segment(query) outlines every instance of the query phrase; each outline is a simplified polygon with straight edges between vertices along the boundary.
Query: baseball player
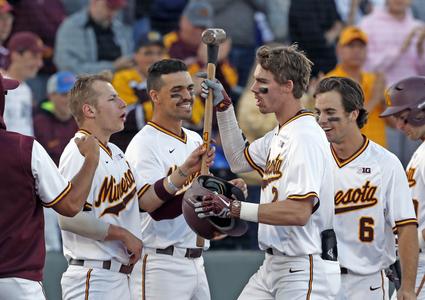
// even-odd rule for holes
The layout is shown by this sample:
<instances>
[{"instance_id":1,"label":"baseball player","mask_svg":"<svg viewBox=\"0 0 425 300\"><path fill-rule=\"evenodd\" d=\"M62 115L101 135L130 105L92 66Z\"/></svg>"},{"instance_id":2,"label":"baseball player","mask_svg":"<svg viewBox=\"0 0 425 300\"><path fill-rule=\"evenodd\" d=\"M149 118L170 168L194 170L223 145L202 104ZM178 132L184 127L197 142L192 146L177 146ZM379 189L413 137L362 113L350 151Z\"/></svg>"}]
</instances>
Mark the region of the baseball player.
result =
<instances>
[{"instance_id":1,"label":"baseball player","mask_svg":"<svg viewBox=\"0 0 425 300\"><path fill-rule=\"evenodd\" d=\"M367 112L364 108L364 96L360 85L351 79L342 77L331 77L321 80L315 92L315 106L318 116L318 121L330 142L334 161L335 230L338 242L338 253L341 266L341 289L336 299L389 299L388 280L385 275L384 270L394 263L396 258L395 233L398 237L398 245L402 274L401 286L398 292L398 299L415 299L414 287L418 252L416 228L417 222L406 177L401 164L396 156L363 135L360 130L367 120Z\"/></svg>"},{"instance_id":2,"label":"baseball player","mask_svg":"<svg viewBox=\"0 0 425 300\"><path fill-rule=\"evenodd\" d=\"M404 79L392 85L386 92L387 106L386 110L380 115L383 117L388 117L392 116L396 121L396 127L413 140L425 140L425 114L423 109L423 105L425 100L425 77L416 76ZM425 199L423 199L425 192L425 143L422 143L413 155L407 167L407 174L409 186L411 190L415 209L419 224L418 229L418 238L420 251L415 290L417 299L425 300L425 291L424 287L425 279L425 241L424 237L425 221ZM402 282L405 280L402 276Z\"/></svg>"},{"instance_id":3,"label":"baseball player","mask_svg":"<svg viewBox=\"0 0 425 300\"><path fill-rule=\"evenodd\" d=\"M201 164L201 156L205 151L202 146L202 138L195 132L182 127L182 120L191 120L194 97L194 84L185 64L180 60L166 59L155 63L148 69L147 88L154 105L153 119L132 139L126 151L126 158L134 168L144 187L140 193L141 208L149 213L141 213L141 232L144 243L142 258L136 265L131 276L131 285L132 299L210 299L209 287L204 269L202 254L210 245L206 240L203 247L196 247L196 235L187 224L182 213L182 201L184 192L191 184L194 178L199 175ZM213 148L208 154L207 162L209 166L214 158Z\"/></svg>"},{"instance_id":4,"label":"baseball player","mask_svg":"<svg viewBox=\"0 0 425 300\"><path fill-rule=\"evenodd\" d=\"M76 134L77 138L93 134L98 139L100 148L100 157L93 182L82 213L73 218L61 218L60 223L62 231L64 254L69 263L68 267L61 280L63 299L130 299L130 292L128 282L134 263L140 258L142 243L139 238L139 207L136 182L135 176L125 159L122 151L116 146L108 142L110 135L123 129L125 117L125 102L119 97L109 81L108 75L103 74L98 74L79 77L70 93L70 107L80 129ZM75 142L71 140L64 150L60 160L60 171L67 178L72 178L76 173L84 161L77 149ZM90 216L103 220L101 225L91 226L85 226L81 219Z\"/></svg>"},{"instance_id":5,"label":"baseball player","mask_svg":"<svg viewBox=\"0 0 425 300\"><path fill-rule=\"evenodd\" d=\"M68 216L72 216L76 214L82 209L90 187L97 165L99 157L99 148L94 137L89 137L75 140L77 150L82 156L82 162L74 177L69 182L62 177L52 160L42 146L31 137L7 131L3 118L4 106L5 101L4 96L7 91L16 88L19 84L17 80L4 79L0 73L0 197L1 201L0 210L0 299L44 299L41 281L45 258L44 228L43 207L51 207L58 213Z\"/></svg>"},{"instance_id":6,"label":"baseball player","mask_svg":"<svg viewBox=\"0 0 425 300\"><path fill-rule=\"evenodd\" d=\"M233 172L244 172L257 170L262 177L261 195L260 204L228 200L222 195L206 197L197 211L200 217L211 216L232 217L259 223L258 239L260 249L266 251L264 263L251 278L238 299L332 299L339 289L340 273L339 264L336 260L336 242L332 229L334 205L333 200L333 189L332 158L325 134L316 122L312 113L302 109L300 99L307 88L312 64L295 46L270 48L264 45L257 50L257 64L254 74L254 82L251 89L255 96L257 106L262 113L274 113L279 124L276 128L247 146L237 122L230 100L220 83L207 80L202 83L204 98L208 93L208 88L212 89L217 110L217 118L225 154Z\"/></svg>"}]
</instances>

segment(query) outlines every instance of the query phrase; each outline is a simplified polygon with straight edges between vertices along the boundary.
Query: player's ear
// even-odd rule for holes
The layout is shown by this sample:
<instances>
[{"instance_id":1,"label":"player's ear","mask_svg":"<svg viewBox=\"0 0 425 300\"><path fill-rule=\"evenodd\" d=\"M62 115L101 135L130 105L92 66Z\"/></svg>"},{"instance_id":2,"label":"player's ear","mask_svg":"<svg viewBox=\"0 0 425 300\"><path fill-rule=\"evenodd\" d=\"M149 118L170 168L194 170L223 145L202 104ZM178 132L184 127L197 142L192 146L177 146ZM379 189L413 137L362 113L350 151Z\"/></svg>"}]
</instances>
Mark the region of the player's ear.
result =
<instances>
[{"instance_id":1,"label":"player's ear","mask_svg":"<svg viewBox=\"0 0 425 300\"><path fill-rule=\"evenodd\" d=\"M356 121L359 115L359 110L355 109L357 110L355 110L351 112L350 113L350 118L352 121Z\"/></svg>"},{"instance_id":2,"label":"player's ear","mask_svg":"<svg viewBox=\"0 0 425 300\"><path fill-rule=\"evenodd\" d=\"M149 92L149 95L151 99L154 103L155 104L159 103L158 102L158 91L157 91L153 89L152 88Z\"/></svg>"},{"instance_id":3,"label":"player's ear","mask_svg":"<svg viewBox=\"0 0 425 300\"><path fill-rule=\"evenodd\" d=\"M284 83L280 85L283 92L286 93L292 93L293 91L294 85L292 80L289 80Z\"/></svg>"},{"instance_id":4,"label":"player's ear","mask_svg":"<svg viewBox=\"0 0 425 300\"><path fill-rule=\"evenodd\" d=\"M95 117L95 113L96 109L92 105L85 103L82 107L82 111L85 118L90 119L94 118Z\"/></svg>"}]
</instances>

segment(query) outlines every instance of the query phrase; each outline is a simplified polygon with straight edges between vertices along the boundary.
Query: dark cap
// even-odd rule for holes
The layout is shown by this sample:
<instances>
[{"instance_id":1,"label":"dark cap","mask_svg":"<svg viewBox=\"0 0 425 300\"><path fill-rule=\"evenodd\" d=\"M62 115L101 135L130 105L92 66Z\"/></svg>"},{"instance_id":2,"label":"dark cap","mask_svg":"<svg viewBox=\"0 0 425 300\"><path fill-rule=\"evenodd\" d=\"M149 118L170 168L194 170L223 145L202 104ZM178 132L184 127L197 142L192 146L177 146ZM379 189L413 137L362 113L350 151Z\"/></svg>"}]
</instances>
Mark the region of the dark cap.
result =
<instances>
[{"instance_id":1,"label":"dark cap","mask_svg":"<svg viewBox=\"0 0 425 300\"><path fill-rule=\"evenodd\" d=\"M23 31L22 32L18 32L12 35L7 45L7 47L10 52L19 52L21 53L25 51L30 51L36 53L41 53L45 51L45 48L43 43L39 36L31 32Z\"/></svg>"},{"instance_id":2,"label":"dark cap","mask_svg":"<svg viewBox=\"0 0 425 300\"><path fill-rule=\"evenodd\" d=\"M106 0L107 5L110 9L114 9L115 10L123 8L125 5L126 7L127 1L125 0Z\"/></svg>"},{"instance_id":3,"label":"dark cap","mask_svg":"<svg viewBox=\"0 0 425 300\"><path fill-rule=\"evenodd\" d=\"M385 94L385 98L387 107L384 112L379 116L384 117L393 115L403 111L407 109L418 109L422 110L425 109L425 76L412 76L404 79L394 84L386 90Z\"/></svg>"},{"instance_id":4,"label":"dark cap","mask_svg":"<svg viewBox=\"0 0 425 300\"><path fill-rule=\"evenodd\" d=\"M191 0L186 6L182 14L182 15L187 17L190 22L196 27L209 28L213 26L213 8L208 2L200 0L196 1L197 0Z\"/></svg>"},{"instance_id":5,"label":"dark cap","mask_svg":"<svg viewBox=\"0 0 425 300\"><path fill-rule=\"evenodd\" d=\"M4 0L0 0L0 13L7 13L12 11L13 10L12 7L8 2L9 1Z\"/></svg>"},{"instance_id":6,"label":"dark cap","mask_svg":"<svg viewBox=\"0 0 425 300\"><path fill-rule=\"evenodd\" d=\"M138 49L142 47L154 45L157 45L161 47L164 47L163 39L161 34L159 32L155 31L150 31L147 33L142 35L138 40L137 47Z\"/></svg>"}]
</instances>

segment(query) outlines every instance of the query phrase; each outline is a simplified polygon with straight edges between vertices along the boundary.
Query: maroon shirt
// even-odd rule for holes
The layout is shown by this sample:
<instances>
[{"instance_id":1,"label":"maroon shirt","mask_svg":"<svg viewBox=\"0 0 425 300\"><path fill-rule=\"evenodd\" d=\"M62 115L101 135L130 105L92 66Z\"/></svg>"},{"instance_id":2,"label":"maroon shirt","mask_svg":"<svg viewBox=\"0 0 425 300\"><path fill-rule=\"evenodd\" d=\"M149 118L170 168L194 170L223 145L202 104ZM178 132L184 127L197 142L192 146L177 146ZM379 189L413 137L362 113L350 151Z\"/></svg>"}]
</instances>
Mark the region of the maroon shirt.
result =
<instances>
[{"instance_id":1,"label":"maroon shirt","mask_svg":"<svg viewBox=\"0 0 425 300\"><path fill-rule=\"evenodd\" d=\"M44 229L44 219L42 201L36 196L35 183L31 168L32 149L34 138L0 129L0 278L15 277L38 281L42 281L42 274L45 258Z\"/></svg>"},{"instance_id":2,"label":"maroon shirt","mask_svg":"<svg viewBox=\"0 0 425 300\"><path fill-rule=\"evenodd\" d=\"M78 129L78 127L75 121L72 117L66 121L62 121L58 119L51 113L45 110L44 109L34 117L34 134L37 141L45 148L49 155L58 166L59 164L59 160L62 153L64 149L69 142L71 138L73 138L75 134Z\"/></svg>"}]
</instances>

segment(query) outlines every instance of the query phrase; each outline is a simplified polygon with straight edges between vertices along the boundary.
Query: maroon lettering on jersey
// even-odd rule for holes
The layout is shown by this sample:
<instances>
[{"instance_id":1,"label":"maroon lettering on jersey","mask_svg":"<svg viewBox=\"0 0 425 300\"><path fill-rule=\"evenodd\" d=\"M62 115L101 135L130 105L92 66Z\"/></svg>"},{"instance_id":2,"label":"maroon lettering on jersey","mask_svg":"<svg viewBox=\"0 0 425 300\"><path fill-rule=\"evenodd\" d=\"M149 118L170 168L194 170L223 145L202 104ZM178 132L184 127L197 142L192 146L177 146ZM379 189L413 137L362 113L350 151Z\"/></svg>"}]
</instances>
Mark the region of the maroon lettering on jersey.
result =
<instances>
[{"instance_id":1,"label":"maroon lettering on jersey","mask_svg":"<svg viewBox=\"0 0 425 300\"><path fill-rule=\"evenodd\" d=\"M34 138L0 129L0 252L0 278L15 277L38 281L42 281L42 272L45 258L44 227L43 207L35 192L35 181L31 169L32 150Z\"/></svg>"}]
</instances>

